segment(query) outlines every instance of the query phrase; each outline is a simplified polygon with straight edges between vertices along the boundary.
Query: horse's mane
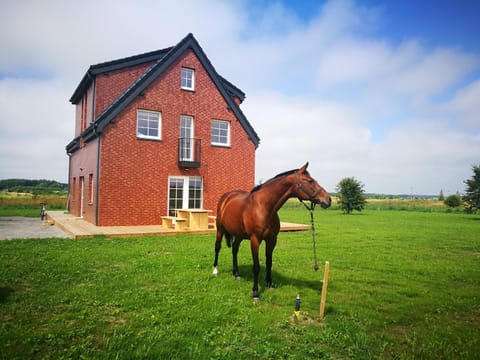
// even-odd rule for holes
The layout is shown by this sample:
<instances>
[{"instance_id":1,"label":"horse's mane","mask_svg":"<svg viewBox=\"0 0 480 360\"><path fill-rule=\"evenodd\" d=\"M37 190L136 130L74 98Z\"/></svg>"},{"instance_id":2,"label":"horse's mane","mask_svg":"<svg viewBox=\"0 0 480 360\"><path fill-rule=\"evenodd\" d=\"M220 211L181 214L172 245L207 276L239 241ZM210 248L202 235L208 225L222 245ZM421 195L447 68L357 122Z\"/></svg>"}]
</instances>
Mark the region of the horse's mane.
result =
<instances>
[{"instance_id":1,"label":"horse's mane","mask_svg":"<svg viewBox=\"0 0 480 360\"><path fill-rule=\"evenodd\" d=\"M283 177L290 175L298 171L298 169L293 169L295 170L291 170L283 172L277 175L263 183L256 186L249 192L252 193L253 193L259 190L266 184L270 183L270 182Z\"/></svg>"}]
</instances>

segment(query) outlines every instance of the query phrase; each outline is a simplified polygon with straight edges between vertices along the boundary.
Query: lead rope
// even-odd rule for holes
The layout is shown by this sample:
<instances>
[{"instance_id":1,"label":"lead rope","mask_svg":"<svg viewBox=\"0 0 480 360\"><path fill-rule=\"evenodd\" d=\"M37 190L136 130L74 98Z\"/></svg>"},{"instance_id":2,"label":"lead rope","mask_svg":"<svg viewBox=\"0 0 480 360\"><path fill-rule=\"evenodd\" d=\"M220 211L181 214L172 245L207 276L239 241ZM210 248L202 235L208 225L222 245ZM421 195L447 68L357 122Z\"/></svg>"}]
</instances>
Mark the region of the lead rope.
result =
<instances>
[{"instance_id":1,"label":"lead rope","mask_svg":"<svg viewBox=\"0 0 480 360\"><path fill-rule=\"evenodd\" d=\"M317 259L316 246L315 232L314 215L315 204L314 202L310 202L310 206L309 206L301 200L302 203L305 207L310 212L310 216L312 235L313 246L314 260L314 271L318 271L319 268Z\"/></svg>"}]
</instances>

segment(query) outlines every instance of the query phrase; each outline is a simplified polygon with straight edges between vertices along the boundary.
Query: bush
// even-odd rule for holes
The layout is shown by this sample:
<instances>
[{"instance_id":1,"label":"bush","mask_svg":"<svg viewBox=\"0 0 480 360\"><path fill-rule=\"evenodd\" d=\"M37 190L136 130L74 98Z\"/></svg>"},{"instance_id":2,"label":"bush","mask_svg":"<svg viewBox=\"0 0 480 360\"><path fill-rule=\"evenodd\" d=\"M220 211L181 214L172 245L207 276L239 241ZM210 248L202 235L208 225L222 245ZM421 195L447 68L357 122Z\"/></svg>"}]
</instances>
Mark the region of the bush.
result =
<instances>
[{"instance_id":1,"label":"bush","mask_svg":"<svg viewBox=\"0 0 480 360\"><path fill-rule=\"evenodd\" d=\"M458 195L449 195L444 201L445 205L451 208L459 207L462 203L461 197Z\"/></svg>"}]
</instances>

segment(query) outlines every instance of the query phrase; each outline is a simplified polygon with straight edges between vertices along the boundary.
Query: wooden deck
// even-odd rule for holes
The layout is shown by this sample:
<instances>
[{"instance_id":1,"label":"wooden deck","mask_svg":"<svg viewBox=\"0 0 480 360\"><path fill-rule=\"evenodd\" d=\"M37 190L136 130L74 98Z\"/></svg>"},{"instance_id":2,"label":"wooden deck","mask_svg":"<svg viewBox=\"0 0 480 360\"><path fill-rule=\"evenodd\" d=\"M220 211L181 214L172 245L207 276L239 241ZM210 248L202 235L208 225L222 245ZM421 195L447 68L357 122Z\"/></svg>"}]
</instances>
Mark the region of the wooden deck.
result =
<instances>
[{"instance_id":1,"label":"wooden deck","mask_svg":"<svg viewBox=\"0 0 480 360\"><path fill-rule=\"evenodd\" d=\"M108 237L122 237L145 236L161 236L183 234L204 234L215 233L216 229L210 228L207 230L178 230L165 228L161 224L157 225L133 226L96 226L82 219L61 211L48 211L47 216L48 220L75 239L86 237L92 237L96 235L102 235ZM309 230L311 225L289 223L281 222L281 231L294 231Z\"/></svg>"}]
</instances>

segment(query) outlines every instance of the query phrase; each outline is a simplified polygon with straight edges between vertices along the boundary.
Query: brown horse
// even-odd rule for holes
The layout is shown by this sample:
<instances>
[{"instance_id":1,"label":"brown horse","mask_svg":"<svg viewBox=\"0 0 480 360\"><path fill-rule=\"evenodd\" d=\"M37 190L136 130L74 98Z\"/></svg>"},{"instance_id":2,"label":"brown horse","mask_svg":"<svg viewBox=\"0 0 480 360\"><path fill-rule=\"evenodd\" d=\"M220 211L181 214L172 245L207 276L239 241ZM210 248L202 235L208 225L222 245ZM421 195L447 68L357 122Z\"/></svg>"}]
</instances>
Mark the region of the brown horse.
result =
<instances>
[{"instance_id":1,"label":"brown horse","mask_svg":"<svg viewBox=\"0 0 480 360\"><path fill-rule=\"evenodd\" d=\"M268 288L272 286L271 272L272 262L272 254L277 242L277 238L280 228L280 222L277 212L289 198L296 197L301 200L307 200L320 205L324 208L328 208L331 204L331 197L307 172L308 161L303 167L280 174L264 183L255 187L249 192L238 190L225 193L218 202L216 223L217 229L215 247L215 257L213 265L213 274L218 275L218 257L221 247L222 236L225 235L227 246L232 247L233 263L232 271L235 278L239 278L237 255L241 241L249 238L253 262L253 273L254 277L253 292L253 299L257 302L259 298L258 283L258 277L260 270L260 265L258 255L259 245L263 239L266 243L266 283Z\"/></svg>"}]
</instances>

